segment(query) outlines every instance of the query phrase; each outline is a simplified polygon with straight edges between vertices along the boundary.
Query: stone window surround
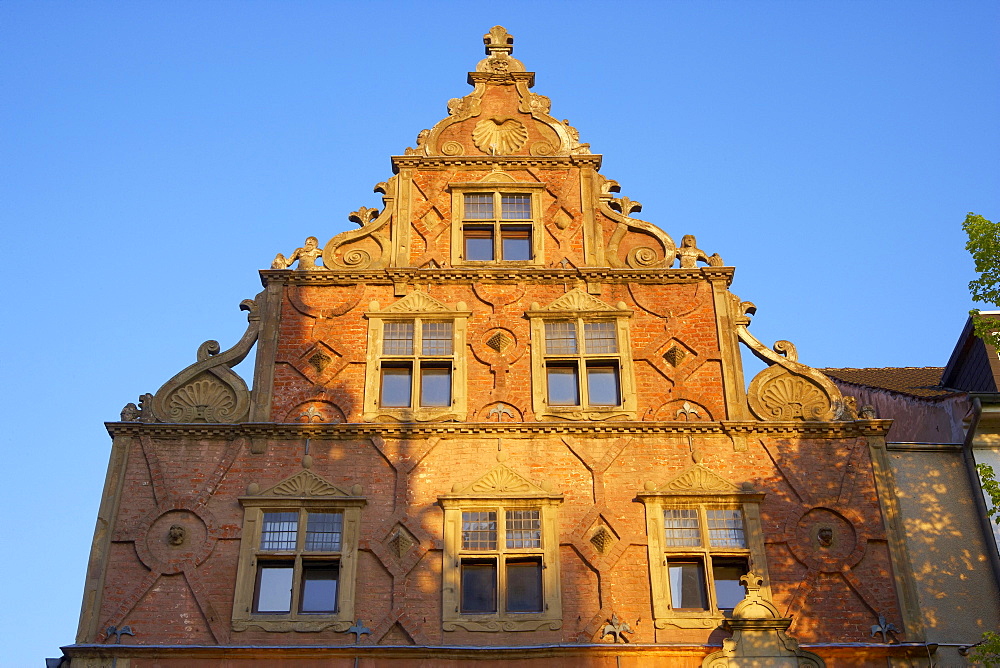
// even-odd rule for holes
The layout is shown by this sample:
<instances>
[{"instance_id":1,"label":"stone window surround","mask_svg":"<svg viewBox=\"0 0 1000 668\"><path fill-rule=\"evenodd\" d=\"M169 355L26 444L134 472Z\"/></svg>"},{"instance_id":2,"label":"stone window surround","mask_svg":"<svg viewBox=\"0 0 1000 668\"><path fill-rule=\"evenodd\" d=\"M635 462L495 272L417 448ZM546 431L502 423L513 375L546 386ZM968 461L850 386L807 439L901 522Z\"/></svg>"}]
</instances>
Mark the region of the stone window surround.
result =
<instances>
[{"instance_id":1,"label":"stone window surround","mask_svg":"<svg viewBox=\"0 0 1000 668\"><path fill-rule=\"evenodd\" d=\"M765 495L751 492L703 492L699 491L681 492L648 490L636 495L645 507L650 580L655 628L664 628L669 625L681 628L710 628L720 625L728 615L717 608L709 558L714 555L726 557L747 557L749 568L764 578L763 592L770 597L759 505ZM698 509L703 519L705 509L742 509L746 548L714 548L704 544L699 547L667 547L665 538L664 509ZM683 557L689 556L702 558L709 606L709 610L674 610L671 605L669 575L666 561L669 556ZM702 526L702 536L707 535L707 528Z\"/></svg>"},{"instance_id":2,"label":"stone window surround","mask_svg":"<svg viewBox=\"0 0 1000 668\"><path fill-rule=\"evenodd\" d=\"M540 418L602 420L614 417L635 420L637 416L637 400L635 388L633 359L629 331L629 320L633 314L622 302L616 308L603 303L576 288L543 309L533 303L525 315L530 319L531 327L532 402L535 415ZM582 340L583 323L606 321L615 323L618 352L598 355L586 355L582 353L572 356L582 361L586 359L619 360L619 390L621 404L617 406L548 406L545 339L545 322L572 321L577 323L578 335ZM563 304L565 298L571 297L577 292L581 297L574 300L576 304ZM581 384L586 370L582 365L578 372ZM557 356L561 359L567 356Z\"/></svg>"},{"instance_id":3,"label":"stone window surround","mask_svg":"<svg viewBox=\"0 0 1000 668\"><path fill-rule=\"evenodd\" d=\"M369 422L385 416L404 421L452 421L465 419L467 408L467 321L471 314L462 301L453 310L422 292L414 292L382 310L377 302L372 302L365 316L369 320L368 335L363 420ZM452 322L453 346L453 355L427 357L428 360L451 362L451 406L420 406L418 392L411 396L411 407L380 407L381 379L381 366L384 357L382 353L384 329L383 324L388 321L412 321L416 330L422 321L448 321Z\"/></svg>"},{"instance_id":4,"label":"stone window surround","mask_svg":"<svg viewBox=\"0 0 1000 668\"><path fill-rule=\"evenodd\" d=\"M292 497L278 498L263 496L259 497L242 497L238 500L245 509L232 619L234 630L239 631L253 628L273 632L286 632L290 631L313 632L331 628L337 631L346 630L354 621L355 586L361 509L367 502L363 497L334 496L326 498L306 497ZM293 512L301 510L316 512L343 512L343 529L339 560L338 607L335 613L300 613L295 610L285 614L259 613L252 612L258 564L257 555L274 553L259 550L264 512Z\"/></svg>"},{"instance_id":5,"label":"stone window surround","mask_svg":"<svg viewBox=\"0 0 1000 668\"><path fill-rule=\"evenodd\" d=\"M538 490L524 493L452 494L438 497L444 512L444 540L442 582L442 621L444 631L464 630L481 632L555 630L562 627L561 589L559 559L558 509L562 502L562 496ZM460 612L461 598L461 561L463 557L480 557L500 554L502 550L494 552L469 551L462 549L462 511L495 510L501 513L508 510L539 510L541 522L541 550L532 550L525 552L542 557L542 581L543 611L535 613L506 613L498 604L498 612L490 614L472 614ZM498 539L502 542L505 530L504 515L498 513ZM498 601L502 601L505 592L498 587Z\"/></svg>"},{"instance_id":6,"label":"stone window surround","mask_svg":"<svg viewBox=\"0 0 1000 668\"><path fill-rule=\"evenodd\" d=\"M544 183L534 182L492 181L450 183L447 188L451 194L452 215L451 236L451 266L476 266L491 265L514 266L545 266L544 241L544 223L541 218L542 206L542 194L546 187ZM475 193L493 193L530 195L532 212L531 229L531 244L532 258L527 261L507 261L500 259L488 261L467 261L463 258L464 250L464 224L477 221L466 221L464 215L465 195ZM512 224L528 224L523 221L511 221ZM487 224L491 221L481 221Z\"/></svg>"}]
</instances>

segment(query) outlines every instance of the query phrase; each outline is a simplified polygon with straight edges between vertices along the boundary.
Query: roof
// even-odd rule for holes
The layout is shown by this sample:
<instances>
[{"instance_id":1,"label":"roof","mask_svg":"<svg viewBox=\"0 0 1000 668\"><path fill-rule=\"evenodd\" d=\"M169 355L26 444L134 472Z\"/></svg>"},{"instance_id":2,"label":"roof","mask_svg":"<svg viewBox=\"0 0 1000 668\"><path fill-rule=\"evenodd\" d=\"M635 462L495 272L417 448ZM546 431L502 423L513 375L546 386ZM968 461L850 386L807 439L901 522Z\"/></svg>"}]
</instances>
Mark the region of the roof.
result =
<instances>
[{"instance_id":1,"label":"roof","mask_svg":"<svg viewBox=\"0 0 1000 668\"><path fill-rule=\"evenodd\" d=\"M954 390L940 386L944 367L887 367L883 368L829 368L817 369L834 380L893 392L921 398L934 399L947 397L959 393Z\"/></svg>"}]
</instances>

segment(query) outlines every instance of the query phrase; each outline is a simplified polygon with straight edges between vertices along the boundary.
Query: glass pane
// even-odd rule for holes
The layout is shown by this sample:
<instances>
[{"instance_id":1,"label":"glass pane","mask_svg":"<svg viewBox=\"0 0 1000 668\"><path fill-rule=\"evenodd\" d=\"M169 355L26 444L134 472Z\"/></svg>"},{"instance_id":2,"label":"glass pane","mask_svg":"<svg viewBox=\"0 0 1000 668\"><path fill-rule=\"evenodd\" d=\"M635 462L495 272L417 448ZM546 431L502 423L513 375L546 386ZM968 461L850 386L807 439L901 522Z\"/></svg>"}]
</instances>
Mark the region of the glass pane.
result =
<instances>
[{"instance_id":1,"label":"glass pane","mask_svg":"<svg viewBox=\"0 0 1000 668\"><path fill-rule=\"evenodd\" d=\"M669 560L668 567L671 595L671 604L674 609L707 609L707 599L705 591L704 571L700 561L681 561Z\"/></svg>"},{"instance_id":2,"label":"glass pane","mask_svg":"<svg viewBox=\"0 0 1000 668\"><path fill-rule=\"evenodd\" d=\"M504 226L501 231L502 259L506 261L524 261L531 260L531 228L524 226Z\"/></svg>"},{"instance_id":3,"label":"glass pane","mask_svg":"<svg viewBox=\"0 0 1000 668\"><path fill-rule=\"evenodd\" d=\"M555 406L579 406L579 390L578 373L576 365L547 365L548 395L548 404Z\"/></svg>"},{"instance_id":4,"label":"glass pane","mask_svg":"<svg viewBox=\"0 0 1000 668\"><path fill-rule=\"evenodd\" d=\"M493 219L494 200L493 193L477 193L473 194L466 194L464 198L464 215L465 219Z\"/></svg>"},{"instance_id":5,"label":"glass pane","mask_svg":"<svg viewBox=\"0 0 1000 668\"><path fill-rule=\"evenodd\" d=\"M531 219L531 196L520 194L501 194L501 202L502 218L505 220L526 220Z\"/></svg>"},{"instance_id":6,"label":"glass pane","mask_svg":"<svg viewBox=\"0 0 1000 668\"><path fill-rule=\"evenodd\" d=\"M453 352L452 322L422 322L422 355L451 355Z\"/></svg>"},{"instance_id":7,"label":"glass pane","mask_svg":"<svg viewBox=\"0 0 1000 668\"><path fill-rule=\"evenodd\" d=\"M741 510L729 509L711 509L706 511L709 533L709 542L711 547L746 548L746 542Z\"/></svg>"},{"instance_id":8,"label":"glass pane","mask_svg":"<svg viewBox=\"0 0 1000 668\"><path fill-rule=\"evenodd\" d=\"M700 529L700 523L697 509L664 509L665 547L700 547L702 543Z\"/></svg>"},{"instance_id":9,"label":"glass pane","mask_svg":"<svg viewBox=\"0 0 1000 668\"><path fill-rule=\"evenodd\" d=\"M254 612L265 613L290 613L291 592L294 567L290 564L279 564L259 565Z\"/></svg>"},{"instance_id":10,"label":"glass pane","mask_svg":"<svg viewBox=\"0 0 1000 668\"><path fill-rule=\"evenodd\" d=\"M617 363L589 363L587 367L588 397L588 404L595 406L616 406L621 404L618 367Z\"/></svg>"},{"instance_id":11,"label":"glass pane","mask_svg":"<svg viewBox=\"0 0 1000 668\"><path fill-rule=\"evenodd\" d=\"M578 350L576 335L576 325L572 322L545 322L546 354L576 354Z\"/></svg>"},{"instance_id":12,"label":"glass pane","mask_svg":"<svg viewBox=\"0 0 1000 668\"><path fill-rule=\"evenodd\" d=\"M420 406L451 406L451 367L426 366L421 367L421 385Z\"/></svg>"},{"instance_id":13,"label":"glass pane","mask_svg":"<svg viewBox=\"0 0 1000 668\"><path fill-rule=\"evenodd\" d=\"M506 511L506 545L508 549L529 548L541 548L540 510Z\"/></svg>"},{"instance_id":14,"label":"glass pane","mask_svg":"<svg viewBox=\"0 0 1000 668\"><path fill-rule=\"evenodd\" d=\"M339 512L325 513L317 513L309 512L307 518L307 525L305 541L305 551L341 551L343 525L343 514Z\"/></svg>"},{"instance_id":15,"label":"glass pane","mask_svg":"<svg viewBox=\"0 0 1000 668\"><path fill-rule=\"evenodd\" d=\"M507 612L541 612L543 608L542 595L542 567L541 560L537 558L528 559L508 560L506 566L506 573L507 577L506 608Z\"/></svg>"},{"instance_id":16,"label":"glass pane","mask_svg":"<svg viewBox=\"0 0 1000 668\"><path fill-rule=\"evenodd\" d=\"M738 580L748 572L747 560L743 559L731 559L713 558L713 577L716 593L716 602L719 609L726 610L731 610L746 596L746 590Z\"/></svg>"},{"instance_id":17,"label":"glass pane","mask_svg":"<svg viewBox=\"0 0 1000 668\"><path fill-rule=\"evenodd\" d=\"M495 613L497 608L496 602L497 584L496 563L492 560L463 560L461 567L461 613Z\"/></svg>"},{"instance_id":18,"label":"glass pane","mask_svg":"<svg viewBox=\"0 0 1000 668\"><path fill-rule=\"evenodd\" d=\"M585 341L585 352L589 354L617 353L616 325L612 322L588 322L584 323Z\"/></svg>"},{"instance_id":19,"label":"glass pane","mask_svg":"<svg viewBox=\"0 0 1000 668\"><path fill-rule=\"evenodd\" d=\"M497 511L463 511L462 516L462 550L497 550Z\"/></svg>"},{"instance_id":20,"label":"glass pane","mask_svg":"<svg viewBox=\"0 0 1000 668\"><path fill-rule=\"evenodd\" d=\"M383 326L383 354L388 355L413 355L413 335L414 331L413 322L385 322Z\"/></svg>"},{"instance_id":21,"label":"glass pane","mask_svg":"<svg viewBox=\"0 0 1000 668\"><path fill-rule=\"evenodd\" d=\"M467 227L464 230L464 259L471 261L492 261L494 257L493 228Z\"/></svg>"},{"instance_id":22,"label":"glass pane","mask_svg":"<svg viewBox=\"0 0 1000 668\"><path fill-rule=\"evenodd\" d=\"M264 551L278 551L285 550L292 551L296 549L298 512L283 512L281 513L264 513L260 549Z\"/></svg>"},{"instance_id":23,"label":"glass pane","mask_svg":"<svg viewBox=\"0 0 1000 668\"><path fill-rule=\"evenodd\" d=\"M339 574L338 564L313 564L303 563L303 570L299 612L308 613L331 613L336 611Z\"/></svg>"},{"instance_id":24,"label":"glass pane","mask_svg":"<svg viewBox=\"0 0 1000 668\"><path fill-rule=\"evenodd\" d=\"M383 366L382 371L380 403L381 407L410 407L412 386L411 379L411 369L409 365L400 367Z\"/></svg>"}]
</instances>

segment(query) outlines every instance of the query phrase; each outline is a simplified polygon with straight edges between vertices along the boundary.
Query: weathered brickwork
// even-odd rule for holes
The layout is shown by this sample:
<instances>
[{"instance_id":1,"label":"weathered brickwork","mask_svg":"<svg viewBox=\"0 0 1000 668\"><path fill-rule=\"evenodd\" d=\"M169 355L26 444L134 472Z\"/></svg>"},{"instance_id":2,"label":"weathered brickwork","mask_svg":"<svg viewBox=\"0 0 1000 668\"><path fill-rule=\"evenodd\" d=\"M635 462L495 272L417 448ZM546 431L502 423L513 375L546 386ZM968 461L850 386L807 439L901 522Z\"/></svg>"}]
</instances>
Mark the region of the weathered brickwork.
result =
<instances>
[{"instance_id":1,"label":"weathered brickwork","mask_svg":"<svg viewBox=\"0 0 1000 668\"><path fill-rule=\"evenodd\" d=\"M495 648L483 664L692 666L719 649L741 614L707 599L703 610L681 605L665 593L667 560L679 554L711 584L709 553L655 553L650 530L663 531L662 508L739 510L741 531L725 558L750 567L747 602L759 595L774 621L833 665L863 665L905 655L904 649L871 643L870 628L883 614L898 640L920 639L907 610L905 560L880 498L893 491L882 460L887 421L861 420L828 379L798 362L791 343L763 347L746 329L752 308L727 290L734 271L686 237L681 243L635 216L639 207L596 171L600 164L571 126L548 115L549 99L527 91L534 77L511 57L505 35L495 29L486 38L488 56L470 76L476 92L449 103L449 116L394 161L395 176L378 186L386 206L351 214L361 228L300 249L261 274L266 290L249 304L248 336L228 352L199 354L199 360L110 426L115 440L81 620L79 662L89 661L86 646L115 642L107 628L130 626L128 644L151 649L132 656L133 666L210 665L220 654L153 652L152 646L228 647L227 665L351 665L339 648L368 648L363 665L461 665L464 648ZM508 557L558 575L528 614L462 611L445 590L459 568L476 561L446 528L447 504L481 511L517 503L540 510L537 550ZM346 527L335 560L341 576L336 611L313 614L255 612L263 564L279 562L263 548L257 512L327 512L359 507L355 538ZM426 368L447 370L450 406L418 406L419 383L408 407L382 408L382 367L424 374L420 361L388 366L379 322L447 322L453 347ZM532 249L526 258L465 261L464 236L487 228L464 209L467 193L514 194L532 205L509 230L498 211L487 215L498 254L507 233ZM586 375L593 363L614 371L589 382L618 384L617 405L588 400L581 384L579 406L559 406L547 385L548 363ZM545 343L544 322L601 323L607 333L600 355L582 335L576 357L552 361L556 343ZM257 363L252 393L228 374L257 341ZM769 365L746 389L737 343L741 341ZM306 555L295 561L296 586L304 590ZM619 657L602 652L615 638L630 645ZM807 662L807 654L774 641L774 649ZM510 648L564 646L548 656ZM246 418L227 422L215 416L236 413L247 399ZM841 643L870 643L859 649L818 648ZM506 543L502 516L497 541Z\"/></svg>"}]
</instances>

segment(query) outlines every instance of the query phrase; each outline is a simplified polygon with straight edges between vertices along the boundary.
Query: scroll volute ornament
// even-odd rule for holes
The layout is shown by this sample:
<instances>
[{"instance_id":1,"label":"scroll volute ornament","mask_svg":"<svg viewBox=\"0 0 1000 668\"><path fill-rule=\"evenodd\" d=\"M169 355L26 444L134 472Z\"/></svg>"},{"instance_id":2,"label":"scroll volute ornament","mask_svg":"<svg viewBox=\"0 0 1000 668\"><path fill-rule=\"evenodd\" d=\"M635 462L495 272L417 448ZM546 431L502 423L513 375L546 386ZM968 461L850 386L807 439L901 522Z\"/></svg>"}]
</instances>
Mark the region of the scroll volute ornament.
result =
<instances>
[{"instance_id":1,"label":"scroll volute ornament","mask_svg":"<svg viewBox=\"0 0 1000 668\"><path fill-rule=\"evenodd\" d=\"M737 296L730 294L732 314L739 340L749 347L752 353L769 366L754 377L749 386L747 396L750 409L756 417L762 420L783 420L829 421L836 419L844 403L844 399L837 387L821 372L798 362L796 348L791 342L779 339L770 350L748 332L747 325L756 308L751 302L741 302Z\"/></svg>"},{"instance_id":2,"label":"scroll volute ornament","mask_svg":"<svg viewBox=\"0 0 1000 668\"><path fill-rule=\"evenodd\" d=\"M231 368L244 360L257 340L260 322L256 301L247 299L240 304L240 309L248 311L248 327L240 341L230 349L220 353L218 341L210 340L200 345L197 352L197 361L180 372L164 384L153 397L152 408L157 421L171 423L233 423L244 422L248 417L250 405L250 392L245 382Z\"/></svg>"},{"instance_id":3,"label":"scroll volute ornament","mask_svg":"<svg viewBox=\"0 0 1000 668\"><path fill-rule=\"evenodd\" d=\"M386 182L381 182L374 187L374 192L383 194L384 209L380 212L376 209L363 206L348 215L348 220L361 226L360 229L341 233L332 238L324 247L322 255L324 267L331 269L363 270L384 268L388 263L391 255L389 247L388 224L395 212L395 189L397 176L393 176Z\"/></svg>"}]
</instances>

